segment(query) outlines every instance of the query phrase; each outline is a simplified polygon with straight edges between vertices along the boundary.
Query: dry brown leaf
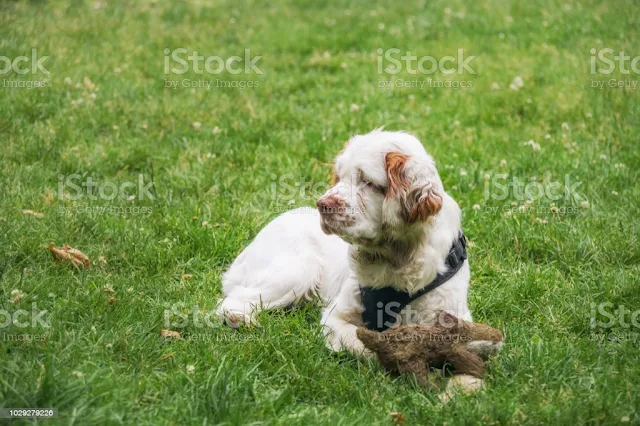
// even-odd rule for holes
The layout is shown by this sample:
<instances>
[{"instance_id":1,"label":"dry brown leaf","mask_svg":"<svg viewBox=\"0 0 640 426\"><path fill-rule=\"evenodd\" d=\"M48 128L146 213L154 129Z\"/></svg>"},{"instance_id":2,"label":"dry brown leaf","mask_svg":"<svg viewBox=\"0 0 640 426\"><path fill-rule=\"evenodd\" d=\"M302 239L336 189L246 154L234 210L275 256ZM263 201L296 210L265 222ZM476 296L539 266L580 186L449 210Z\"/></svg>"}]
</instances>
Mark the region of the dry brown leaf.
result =
<instances>
[{"instance_id":1,"label":"dry brown leaf","mask_svg":"<svg viewBox=\"0 0 640 426\"><path fill-rule=\"evenodd\" d=\"M162 331L161 329L160 335L167 338L171 338L175 339L182 340L182 338L179 332L171 330L167 330L163 329Z\"/></svg>"},{"instance_id":2,"label":"dry brown leaf","mask_svg":"<svg viewBox=\"0 0 640 426\"><path fill-rule=\"evenodd\" d=\"M73 248L66 244L65 243L63 249L69 253L76 259L77 259L86 267L88 267L90 263L89 259L85 254L78 250Z\"/></svg>"},{"instance_id":3,"label":"dry brown leaf","mask_svg":"<svg viewBox=\"0 0 640 426\"><path fill-rule=\"evenodd\" d=\"M114 304L118 302L118 301L115 297L111 296L109 296L108 299L108 304Z\"/></svg>"},{"instance_id":4,"label":"dry brown leaf","mask_svg":"<svg viewBox=\"0 0 640 426\"><path fill-rule=\"evenodd\" d=\"M64 244L63 248L58 248L54 247L54 243L50 243L48 248L53 255L56 260L71 262L75 266L79 268L88 268L90 264L90 260L85 254L78 250L71 247L66 244Z\"/></svg>"},{"instance_id":5,"label":"dry brown leaf","mask_svg":"<svg viewBox=\"0 0 640 426\"><path fill-rule=\"evenodd\" d=\"M187 281L191 279L192 277L192 275L190 274L183 274L182 279L183 277L183 280Z\"/></svg>"},{"instance_id":6,"label":"dry brown leaf","mask_svg":"<svg viewBox=\"0 0 640 426\"><path fill-rule=\"evenodd\" d=\"M406 420L404 416L401 412L391 412L390 415L394 423L402 425L403 424L404 424Z\"/></svg>"},{"instance_id":7,"label":"dry brown leaf","mask_svg":"<svg viewBox=\"0 0 640 426\"><path fill-rule=\"evenodd\" d=\"M40 212L36 212L32 210L23 210L23 214L27 215L31 215L40 218L44 217L44 214Z\"/></svg>"}]
</instances>

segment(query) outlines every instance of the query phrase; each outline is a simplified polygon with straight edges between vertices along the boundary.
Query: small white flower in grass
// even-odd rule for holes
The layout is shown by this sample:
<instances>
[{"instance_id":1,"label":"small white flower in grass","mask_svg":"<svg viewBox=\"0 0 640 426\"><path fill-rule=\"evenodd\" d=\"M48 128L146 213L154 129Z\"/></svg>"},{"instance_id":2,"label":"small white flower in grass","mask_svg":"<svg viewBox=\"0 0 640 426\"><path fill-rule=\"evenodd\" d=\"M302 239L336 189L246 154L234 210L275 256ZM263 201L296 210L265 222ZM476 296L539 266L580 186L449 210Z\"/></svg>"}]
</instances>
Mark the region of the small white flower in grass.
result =
<instances>
[{"instance_id":1,"label":"small white flower in grass","mask_svg":"<svg viewBox=\"0 0 640 426\"><path fill-rule=\"evenodd\" d=\"M514 201L512 203L511 201L511 206L515 207L516 205L517 207L518 203Z\"/></svg>"},{"instance_id":2,"label":"small white flower in grass","mask_svg":"<svg viewBox=\"0 0 640 426\"><path fill-rule=\"evenodd\" d=\"M73 371L72 374L77 377L80 378L84 376L84 373L79 371Z\"/></svg>"},{"instance_id":3,"label":"small white flower in grass","mask_svg":"<svg viewBox=\"0 0 640 426\"><path fill-rule=\"evenodd\" d=\"M551 212L555 214L556 213L558 213L558 208L556 206L552 206L550 209Z\"/></svg>"},{"instance_id":4,"label":"small white flower in grass","mask_svg":"<svg viewBox=\"0 0 640 426\"><path fill-rule=\"evenodd\" d=\"M480 210L481 206L478 204L474 204L472 207L473 210Z\"/></svg>"},{"instance_id":5,"label":"small white flower in grass","mask_svg":"<svg viewBox=\"0 0 640 426\"><path fill-rule=\"evenodd\" d=\"M53 298L55 298L55 294L53 293L48 293L48 297Z\"/></svg>"},{"instance_id":6,"label":"small white flower in grass","mask_svg":"<svg viewBox=\"0 0 640 426\"><path fill-rule=\"evenodd\" d=\"M534 151L539 151L540 149L541 148L539 144L532 140L530 140L526 142L525 141L524 145L529 146L531 146Z\"/></svg>"},{"instance_id":7,"label":"small white flower in grass","mask_svg":"<svg viewBox=\"0 0 640 426\"><path fill-rule=\"evenodd\" d=\"M106 349L111 349L113 345L111 343L107 343L105 346Z\"/></svg>"},{"instance_id":8,"label":"small white flower in grass","mask_svg":"<svg viewBox=\"0 0 640 426\"><path fill-rule=\"evenodd\" d=\"M590 205L589 201L585 200L584 199L581 203L582 208L587 209L591 206Z\"/></svg>"},{"instance_id":9,"label":"small white flower in grass","mask_svg":"<svg viewBox=\"0 0 640 426\"><path fill-rule=\"evenodd\" d=\"M491 90L494 91L500 90L500 86L497 82L493 82L491 85Z\"/></svg>"},{"instance_id":10,"label":"small white flower in grass","mask_svg":"<svg viewBox=\"0 0 640 426\"><path fill-rule=\"evenodd\" d=\"M445 15L449 15L453 12L452 11L450 8L446 7L445 9L444 7L444 11L443 9Z\"/></svg>"},{"instance_id":11,"label":"small white flower in grass","mask_svg":"<svg viewBox=\"0 0 640 426\"><path fill-rule=\"evenodd\" d=\"M455 127L459 127L460 126L460 122L459 120L455 120L453 123L454 128Z\"/></svg>"},{"instance_id":12,"label":"small white flower in grass","mask_svg":"<svg viewBox=\"0 0 640 426\"><path fill-rule=\"evenodd\" d=\"M377 27L379 31L380 29L381 31L385 29L385 24L383 23L379 23Z\"/></svg>"},{"instance_id":13,"label":"small white flower in grass","mask_svg":"<svg viewBox=\"0 0 640 426\"><path fill-rule=\"evenodd\" d=\"M616 163L615 165L614 163L614 168L619 169L625 168L626 167L625 164L621 163Z\"/></svg>"},{"instance_id":14,"label":"small white flower in grass","mask_svg":"<svg viewBox=\"0 0 640 426\"><path fill-rule=\"evenodd\" d=\"M625 423L630 422L630 417L628 416L625 416L621 417L620 421L621 423Z\"/></svg>"},{"instance_id":15,"label":"small white flower in grass","mask_svg":"<svg viewBox=\"0 0 640 426\"><path fill-rule=\"evenodd\" d=\"M516 76L513 81L513 84L519 89L520 89L524 86L524 82L521 76Z\"/></svg>"},{"instance_id":16,"label":"small white flower in grass","mask_svg":"<svg viewBox=\"0 0 640 426\"><path fill-rule=\"evenodd\" d=\"M546 219L536 218L536 222L543 224L547 224L549 222Z\"/></svg>"},{"instance_id":17,"label":"small white flower in grass","mask_svg":"<svg viewBox=\"0 0 640 426\"><path fill-rule=\"evenodd\" d=\"M461 177L462 176L467 176L468 173L467 172L465 169L460 169L459 173Z\"/></svg>"},{"instance_id":18,"label":"small white flower in grass","mask_svg":"<svg viewBox=\"0 0 640 426\"><path fill-rule=\"evenodd\" d=\"M607 155L603 154L601 154L600 157L601 160L605 160L607 159Z\"/></svg>"},{"instance_id":19,"label":"small white flower in grass","mask_svg":"<svg viewBox=\"0 0 640 426\"><path fill-rule=\"evenodd\" d=\"M454 191L458 189L457 185L455 185L450 188Z\"/></svg>"},{"instance_id":20,"label":"small white flower in grass","mask_svg":"<svg viewBox=\"0 0 640 426\"><path fill-rule=\"evenodd\" d=\"M545 137L545 139L549 140L550 138L551 140L551 135L550 134L546 134Z\"/></svg>"},{"instance_id":21,"label":"small white flower in grass","mask_svg":"<svg viewBox=\"0 0 640 426\"><path fill-rule=\"evenodd\" d=\"M425 112L427 115L431 114L432 110L432 107L428 106L425 107Z\"/></svg>"},{"instance_id":22,"label":"small white flower in grass","mask_svg":"<svg viewBox=\"0 0 640 426\"><path fill-rule=\"evenodd\" d=\"M65 84L70 85L72 84L72 81L70 77L65 77L64 82Z\"/></svg>"},{"instance_id":23,"label":"small white flower in grass","mask_svg":"<svg viewBox=\"0 0 640 426\"><path fill-rule=\"evenodd\" d=\"M518 211L522 213L526 212L527 208L525 205L521 205L518 207Z\"/></svg>"},{"instance_id":24,"label":"small white flower in grass","mask_svg":"<svg viewBox=\"0 0 640 426\"><path fill-rule=\"evenodd\" d=\"M512 211L510 210L508 210L504 212L504 217L511 217L512 215Z\"/></svg>"},{"instance_id":25,"label":"small white flower in grass","mask_svg":"<svg viewBox=\"0 0 640 426\"><path fill-rule=\"evenodd\" d=\"M506 167L507 163L508 162L504 159L503 158L500 162L500 167L504 167L502 168Z\"/></svg>"},{"instance_id":26,"label":"small white flower in grass","mask_svg":"<svg viewBox=\"0 0 640 426\"><path fill-rule=\"evenodd\" d=\"M118 125L113 125L112 128L114 131L118 132L120 128L119 127Z\"/></svg>"},{"instance_id":27,"label":"small white flower in grass","mask_svg":"<svg viewBox=\"0 0 640 426\"><path fill-rule=\"evenodd\" d=\"M614 196L618 196L618 192L617 191L613 191L610 193Z\"/></svg>"},{"instance_id":28,"label":"small white flower in grass","mask_svg":"<svg viewBox=\"0 0 640 426\"><path fill-rule=\"evenodd\" d=\"M340 65L341 68L344 69L348 68L348 64L344 62L343 61Z\"/></svg>"},{"instance_id":29,"label":"small white flower in grass","mask_svg":"<svg viewBox=\"0 0 640 426\"><path fill-rule=\"evenodd\" d=\"M21 291L18 289L13 289L10 294L11 295L11 299L10 302L14 304L17 303L25 297L25 294Z\"/></svg>"},{"instance_id":30,"label":"small white flower in grass","mask_svg":"<svg viewBox=\"0 0 640 426\"><path fill-rule=\"evenodd\" d=\"M192 126L195 130L200 130L201 126L201 123L199 122L194 122L193 121Z\"/></svg>"},{"instance_id":31,"label":"small white flower in grass","mask_svg":"<svg viewBox=\"0 0 640 426\"><path fill-rule=\"evenodd\" d=\"M218 135L222 133L222 130L217 126L215 126L212 131L213 134Z\"/></svg>"},{"instance_id":32,"label":"small white flower in grass","mask_svg":"<svg viewBox=\"0 0 640 426\"><path fill-rule=\"evenodd\" d=\"M94 333L98 332L97 331L96 327L94 326L91 327L91 332Z\"/></svg>"},{"instance_id":33,"label":"small white flower in grass","mask_svg":"<svg viewBox=\"0 0 640 426\"><path fill-rule=\"evenodd\" d=\"M564 122L561 124L561 128L564 130L569 130L569 126L568 123Z\"/></svg>"},{"instance_id":34,"label":"small white flower in grass","mask_svg":"<svg viewBox=\"0 0 640 426\"><path fill-rule=\"evenodd\" d=\"M485 181L489 181L491 177L492 176L488 173L485 173L483 177Z\"/></svg>"},{"instance_id":35,"label":"small white flower in grass","mask_svg":"<svg viewBox=\"0 0 640 426\"><path fill-rule=\"evenodd\" d=\"M191 374L195 372L195 366L193 365L187 365L186 370L188 374Z\"/></svg>"},{"instance_id":36,"label":"small white flower in grass","mask_svg":"<svg viewBox=\"0 0 640 426\"><path fill-rule=\"evenodd\" d=\"M533 200L529 200L529 199L525 201L525 205L527 206L531 206L533 204Z\"/></svg>"},{"instance_id":37,"label":"small white flower in grass","mask_svg":"<svg viewBox=\"0 0 640 426\"><path fill-rule=\"evenodd\" d=\"M350 111L354 112L359 111L360 107L359 105L355 104L351 104L350 107Z\"/></svg>"},{"instance_id":38,"label":"small white flower in grass","mask_svg":"<svg viewBox=\"0 0 640 426\"><path fill-rule=\"evenodd\" d=\"M415 100L415 95L409 95L408 98L410 102L414 102Z\"/></svg>"},{"instance_id":39,"label":"small white flower in grass","mask_svg":"<svg viewBox=\"0 0 640 426\"><path fill-rule=\"evenodd\" d=\"M585 114L586 119L587 118L592 118L592 113L588 112Z\"/></svg>"}]
</instances>

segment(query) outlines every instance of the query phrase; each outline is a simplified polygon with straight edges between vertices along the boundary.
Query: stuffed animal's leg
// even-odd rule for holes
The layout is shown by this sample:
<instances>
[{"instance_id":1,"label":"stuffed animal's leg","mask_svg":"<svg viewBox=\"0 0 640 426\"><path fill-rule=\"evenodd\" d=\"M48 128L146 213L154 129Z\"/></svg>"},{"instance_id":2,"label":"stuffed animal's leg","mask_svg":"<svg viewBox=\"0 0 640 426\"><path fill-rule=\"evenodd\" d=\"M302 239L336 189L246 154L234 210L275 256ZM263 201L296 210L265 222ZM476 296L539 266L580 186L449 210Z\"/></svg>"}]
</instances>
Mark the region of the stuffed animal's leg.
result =
<instances>
[{"instance_id":1,"label":"stuffed animal's leg","mask_svg":"<svg viewBox=\"0 0 640 426\"><path fill-rule=\"evenodd\" d=\"M398 373L403 374L414 375L417 381L421 386L426 387L436 386L432 383L430 383L429 376L429 365L427 361L422 357L416 357L409 360L398 365Z\"/></svg>"},{"instance_id":2,"label":"stuffed animal's leg","mask_svg":"<svg viewBox=\"0 0 640 426\"><path fill-rule=\"evenodd\" d=\"M481 378L485 371L485 364L481 357L471 352L464 347L459 345L453 345L451 352L447 357L447 359L454 368L457 374L466 374Z\"/></svg>"}]
</instances>

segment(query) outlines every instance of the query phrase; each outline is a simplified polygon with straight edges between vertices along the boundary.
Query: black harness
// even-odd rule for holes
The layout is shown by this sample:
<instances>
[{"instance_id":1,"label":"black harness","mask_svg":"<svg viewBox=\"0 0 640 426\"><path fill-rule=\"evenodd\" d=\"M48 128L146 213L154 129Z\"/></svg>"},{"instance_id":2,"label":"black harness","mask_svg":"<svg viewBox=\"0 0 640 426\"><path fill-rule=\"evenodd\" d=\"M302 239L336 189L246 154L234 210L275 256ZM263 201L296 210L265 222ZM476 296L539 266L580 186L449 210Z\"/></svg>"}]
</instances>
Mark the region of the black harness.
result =
<instances>
[{"instance_id":1,"label":"black harness","mask_svg":"<svg viewBox=\"0 0 640 426\"><path fill-rule=\"evenodd\" d=\"M434 280L425 287L413 294L397 290L393 287L373 288L361 286L360 290L362 302L364 309L362 316L363 321L367 328L381 332L389 328L395 324L397 316L406 305L444 284L458 272L467 258L466 241L464 234L460 231L459 236L454 241L445 262L449 269L444 273L438 274Z\"/></svg>"}]
</instances>

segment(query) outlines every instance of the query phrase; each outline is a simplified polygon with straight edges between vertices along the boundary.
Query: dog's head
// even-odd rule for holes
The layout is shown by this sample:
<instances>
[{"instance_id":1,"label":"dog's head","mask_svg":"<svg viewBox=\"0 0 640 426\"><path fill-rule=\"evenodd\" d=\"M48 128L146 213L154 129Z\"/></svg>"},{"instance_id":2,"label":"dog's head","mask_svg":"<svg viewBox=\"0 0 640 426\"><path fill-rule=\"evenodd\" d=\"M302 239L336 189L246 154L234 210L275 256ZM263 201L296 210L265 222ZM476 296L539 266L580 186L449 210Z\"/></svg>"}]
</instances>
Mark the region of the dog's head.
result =
<instances>
[{"instance_id":1,"label":"dog's head","mask_svg":"<svg viewBox=\"0 0 640 426\"><path fill-rule=\"evenodd\" d=\"M441 210L444 190L432 157L428 155L418 139L408 133L377 130L365 135L356 135L349 140L344 150L335 159L333 185L316 203L321 216L321 225L324 232L337 235L349 243L368 245L391 239L400 239L409 234L413 228L431 220Z\"/></svg>"}]
</instances>

